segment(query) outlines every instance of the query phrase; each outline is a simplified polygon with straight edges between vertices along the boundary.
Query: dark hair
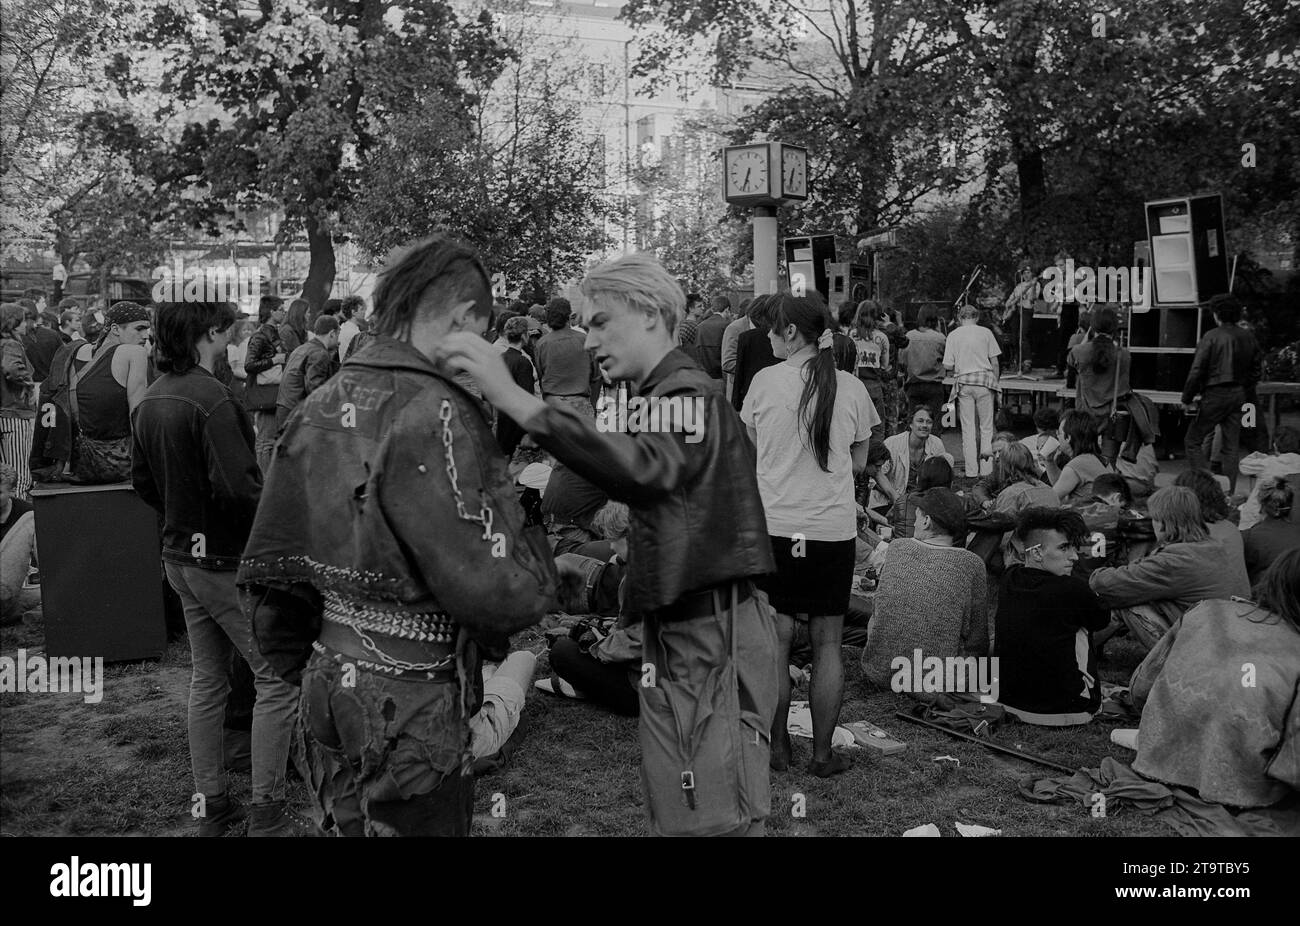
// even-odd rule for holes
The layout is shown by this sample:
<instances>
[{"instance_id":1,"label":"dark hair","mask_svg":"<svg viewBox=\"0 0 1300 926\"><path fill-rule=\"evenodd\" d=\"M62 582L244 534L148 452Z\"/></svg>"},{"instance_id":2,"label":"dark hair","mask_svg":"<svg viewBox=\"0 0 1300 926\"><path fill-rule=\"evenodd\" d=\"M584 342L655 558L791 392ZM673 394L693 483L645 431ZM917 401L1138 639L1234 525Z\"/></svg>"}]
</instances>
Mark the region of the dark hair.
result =
<instances>
[{"instance_id":1,"label":"dark hair","mask_svg":"<svg viewBox=\"0 0 1300 926\"><path fill-rule=\"evenodd\" d=\"M331 298L324 301L320 315L334 316L340 313L342 305L342 299Z\"/></svg>"},{"instance_id":2,"label":"dark hair","mask_svg":"<svg viewBox=\"0 0 1300 926\"><path fill-rule=\"evenodd\" d=\"M1254 591L1259 607L1265 608L1289 623L1293 629L1300 631L1300 549L1293 549L1281 554L1268 568L1257 582Z\"/></svg>"},{"instance_id":3,"label":"dark hair","mask_svg":"<svg viewBox=\"0 0 1300 926\"><path fill-rule=\"evenodd\" d=\"M1133 504L1132 491L1126 478L1118 473L1104 473L1095 478L1092 484L1092 494L1099 497L1116 492L1120 494L1122 503L1126 508Z\"/></svg>"},{"instance_id":4,"label":"dark hair","mask_svg":"<svg viewBox=\"0 0 1300 926\"><path fill-rule=\"evenodd\" d=\"M1118 349L1113 338L1118 326L1117 315L1114 309L1104 305L1093 313L1092 326L1095 332L1093 356L1091 364L1091 372L1095 375L1105 374L1115 361Z\"/></svg>"},{"instance_id":5,"label":"dark hair","mask_svg":"<svg viewBox=\"0 0 1300 926\"><path fill-rule=\"evenodd\" d=\"M79 304L75 297L66 296L59 301L58 308L60 311L79 308Z\"/></svg>"},{"instance_id":6,"label":"dark hair","mask_svg":"<svg viewBox=\"0 0 1300 926\"><path fill-rule=\"evenodd\" d=\"M477 313L485 316L490 313L491 302L489 277L476 251L467 245L442 236L433 236L416 242L391 255L387 267L380 276L373 297L373 330L376 335L407 338L426 291L433 288L440 301L437 312L454 302L470 299L478 303Z\"/></svg>"},{"instance_id":7,"label":"dark hair","mask_svg":"<svg viewBox=\"0 0 1300 926\"><path fill-rule=\"evenodd\" d=\"M46 311L41 313L40 314L40 318L44 323L52 328L57 328L60 323L58 315L50 311Z\"/></svg>"},{"instance_id":8,"label":"dark hair","mask_svg":"<svg viewBox=\"0 0 1300 926\"><path fill-rule=\"evenodd\" d=\"M0 336L9 337L14 337L13 331L26 320L22 306L16 303L2 303L0 307Z\"/></svg>"},{"instance_id":9,"label":"dark hair","mask_svg":"<svg viewBox=\"0 0 1300 926\"><path fill-rule=\"evenodd\" d=\"M1242 318L1242 306L1235 297L1229 294L1216 294L1209 299L1208 306L1221 323L1235 324Z\"/></svg>"},{"instance_id":10,"label":"dark hair","mask_svg":"<svg viewBox=\"0 0 1300 926\"><path fill-rule=\"evenodd\" d=\"M58 325L60 328L62 325L70 323L79 318L79 313L77 313L72 310L63 310L59 316Z\"/></svg>"},{"instance_id":11,"label":"dark hair","mask_svg":"<svg viewBox=\"0 0 1300 926\"><path fill-rule=\"evenodd\" d=\"M258 315L259 323L263 324L267 323L274 312L279 310L284 301L279 297L271 295L266 295L259 298Z\"/></svg>"},{"instance_id":12,"label":"dark hair","mask_svg":"<svg viewBox=\"0 0 1300 926\"><path fill-rule=\"evenodd\" d=\"M1273 445L1279 453L1293 453L1300 452L1300 429L1288 426L1280 426L1273 433Z\"/></svg>"},{"instance_id":13,"label":"dark hair","mask_svg":"<svg viewBox=\"0 0 1300 926\"><path fill-rule=\"evenodd\" d=\"M1211 472L1205 469L1195 468L1180 473L1174 481L1174 485L1190 488L1194 491L1200 504L1202 517L1207 524L1214 523L1225 519L1230 511L1222 489Z\"/></svg>"},{"instance_id":14,"label":"dark hair","mask_svg":"<svg viewBox=\"0 0 1300 926\"><path fill-rule=\"evenodd\" d=\"M232 304L221 302L167 302L156 305L153 328L156 341L155 348L156 363L160 372L183 374L198 366L199 359L197 344L210 328L224 331L231 327L239 317Z\"/></svg>"},{"instance_id":15,"label":"dark hair","mask_svg":"<svg viewBox=\"0 0 1300 926\"><path fill-rule=\"evenodd\" d=\"M103 334L104 326L95 316L93 312L88 312L82 315L81 324L82 333L85 339L93 344Z\"/></svg>"},{"instance_id":16,"label":"dark hair","mask_svg":"<svg viewBox=\"0 0 1300 926\"><path fill-rule=\"evenodd\" d=\"M29 298L24 297L17 300L16 304L24 310L25 317L33 319L37 318L38 312L35 301Z\"/></svg>"},{"instance_id":17,"label":"dark hair","mask_svg":"<svg viewBox=\"0 0 1300 926\"><path fill-rule=\"evenodd\" d=\"M297 298L290 302L286 318L286 324L298 335L300 340L306 339L306 318L310 305L305 299Z\"/></svg>"},{"instance_id":18,"label":"dark hair","mask_svg":"<svg viewBox=\"0 0 1300 926\"><path fill-rule=\"evenodd\" d=\"M337 317L330 315L322 314L315 319L313 326L313 334L319 337L323 337L331 333L339 330L340 324Z\"/></svg>"},{"instance_id":19,"label":"dark hair","mask_svg":"<svg viewBox=\"0 0 1300 926\"><path fill-rule=\"evenodd\" d=\"M1085 542L1089 533L1083 517L1076 510L1064 508L1051 508L1040 506L1030 506L1021 510L1017 517L1014 536L1023 546L1035 531L1057 531L1064 535L1071 544L1078 546Z\"/></svg>"},{"instance_id":20,"label":"dark hair","mask_svg":"<svg viewBox=\"0 0 1300 926\"><path fill-rule=\"evenodd\" d=\"M837 315L837 322L842 327L852 327L856 312L856 305L852 300L847 300L840 304Z\"/></svg>"},{"instance_id":21,"label":"dark hair","mask_svg":"<svg viewBox=\"0 0 1300 926\"><path fill-rule=\"evenodd\" d=\"M552 302L546 309L546 322L549 327L554 330L560 330L568 326L571 315L570 309Z\"/></svg>"},{"instance_id":22,"label":"dark hair","mask_svg":"<svg viewBox=\"0 0 1300 926\"><path fill-rule=\"evenodd\" d=\"M693 292L686 294L686 304L689 306L703 302L702 295Z\"/></svg>"},{"instance_id":23,"label":"dark hair","mask_svg":"<svg viewBox=\"0 0 1300 926\"><path fill-rule=\"evenodd\" d=\"M23 298L27 299L31 299L34 303L43 299L47 299L47 295L44 290L36 287L26 288L23 294Z\"/></svg>"},{"instance_id":24,"label":"dark hair","mask_svg":"<svg viewBox=\"0 0 1300 926\"><path fill-rule=\"evenodd\" d=\"M1087 453L1097 454L1098 427L1096 419L1090 413L1073 408L1062 417L1060 426L1068 441L1071 456L1077 456Z\"/></svg>"},{"instance_id":25,"label":"dark hair","mask_svg":"<svg viewBox=\"0 0 1300 926\"><path fill-rule=\"evenodd\" d=\"M920 492L935 487L950 488L953 480L953 469L947 459L941 456L935 456L923 461L919 470L916 491Z\"/></svg>"},{"instance_id":26,"label":"dark hair","mask_svg":"<svg viewBox=\"0 0 1300 926\"><path fill-rule=\"evenodd\" d=\"M344 298L341 303L340 310L340 314L344 320L352 319L356 314L364 315L365 303L364 299L358 295L351 295Z\"/></svg>"},{"instance_id":27,"label":"dark hair","mask_svg":"<svg viewBox=\"0 0 1300 926\"><path fill-rule=\"evenodd\" d=\"M1058 408L1054 406L1043 406L1035 411L1033 415L1033 423L1037 430L1049 430L1054 431L1060 426L1060 414Z\"/></svg>"},{"instance_id":28,"label":"dark hair","mask_svg":"<svg viewBox=\"0 0 1300 926\"><path fill-rule=\"evenodd\" d=\"M791 324L814 348L815 354L804 363L806 377L798 407L798 418L804 426L807 436L805 446L812 450L821 469L828 472L831 426L837 389L837 372L833 350L821 350L817 345L822 333L833 326L828 311L819 296L807 295L800 297L781 295L775 301L775 326L782 329Z\"/></svg>"},{"instance_id":29,"label":"dark hair","mask_svg":"<svg viewBox=\"0 0 1300 926\"><path fill-rule=\"evenodd\" d=\"M923 306L918 314L918 319L917 323L919 328L935 328L938 317L938 311L932 306Z\"/></svg>"},{"instance_id":30,"label":"dark hair","mask_svg":"<svg viewBox=\"0 0 1300 926\"><path fill-rule=\"evenodd\" d=\"M721 294L716 294L710 300L709 306L711 310L719 314L730 309L731 305L729 297Z\"/></svg>"},{"instance_id":31,"label":"dark hair","mask_svg":"<svg viewBox=\"0 0 1300 926\"><path fill-rule=\"evenodd\" d=\"M773 325L773 304L776 297L769 295L762 295L755 298L749 307L749 317L756 329L767 331Z\"/></svg>"}]
</instances>

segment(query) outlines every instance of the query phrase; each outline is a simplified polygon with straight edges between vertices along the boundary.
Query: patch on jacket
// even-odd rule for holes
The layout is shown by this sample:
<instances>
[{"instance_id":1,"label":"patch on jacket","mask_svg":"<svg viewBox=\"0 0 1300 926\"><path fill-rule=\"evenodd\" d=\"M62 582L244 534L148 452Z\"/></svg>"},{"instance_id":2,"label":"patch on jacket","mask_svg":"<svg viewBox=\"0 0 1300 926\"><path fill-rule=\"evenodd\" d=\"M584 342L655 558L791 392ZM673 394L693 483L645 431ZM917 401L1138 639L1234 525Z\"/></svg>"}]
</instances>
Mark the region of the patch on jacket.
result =
<instances>
[{"instance_id":1,"label":"patch on jacket","mask_svg":"<svg viewBox=\"0 0 1300 926\"><path fill-rule=\"evenodd\" d=\"M355 383L336 378L314 392L307 403L304 411L303 424L328 430L358 434L377 441L381 435L381 426L385 419L384 407L396 393L395 389Z\"/></svg>"}]
</instances>

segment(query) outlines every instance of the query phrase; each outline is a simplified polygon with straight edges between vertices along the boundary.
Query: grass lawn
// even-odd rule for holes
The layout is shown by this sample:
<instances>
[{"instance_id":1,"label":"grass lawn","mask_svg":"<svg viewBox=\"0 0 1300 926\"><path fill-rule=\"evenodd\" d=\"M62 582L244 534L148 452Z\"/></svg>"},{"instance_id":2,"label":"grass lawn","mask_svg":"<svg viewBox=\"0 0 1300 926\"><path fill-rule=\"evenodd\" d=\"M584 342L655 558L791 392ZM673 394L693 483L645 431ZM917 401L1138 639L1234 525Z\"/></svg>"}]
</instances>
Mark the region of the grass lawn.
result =
<instances>
[{"instance_id":1,"label":"grass lawn","mask_svg":"<svg viewBox=\"0 0 1300 926\"><path fill-rule=\"evenodd\" d=\"M106 666L104 698L97 704L85 704L79 694L0 694L0 832L4 835L191 835L195 829L189 814L192 785L184 722L190 669L187 643L179 640L159 662ZM857 749L854 769L830 781L804 773L812 742L796 739L792 771L773 775L770 835L896 836L916 825L935 823L946 836L955 836L954 822L986 825L1010 835L1170 835L1168 827L1132 810L1094 819L1082 807L1031 804L1016 793L1017 780L1057 773L898 721L893 714L909 702L905 696L868 690L858 669L858 649L845 647L846 687L842 721L870 719L907 743L906 752L885 758ZM512 760L498 772L479 779L475 804L475 834L512 836L643 835L646 831L641 802L636 720L612 716L587 705L530 691ZM1096 766L1107 754L1127 763L1133 754L1109 743L1110 725L1100 723L1076 730L1055 730L1008 723L998 738L1069 765ZM1111 643L1101 675L1108 681L1125 681L1139 660L1138 651L1123 639ZM17 626L0 632L0 652L12 657L20 646L35 654L44 644L39 629ZM290 798L304 807L310 802L304 785L294 782ZM235 793L247 798L248 775L235 775ZM793 817L794 797L802 793L806 816ZM520 646L538 643L538 634L529 630L516 641ZM931 761L940 755L955 756L961 764ZM504 816L491 814L503 801ZM549 672L543 656L538 674Z\"/></svg>"}]
</instances>

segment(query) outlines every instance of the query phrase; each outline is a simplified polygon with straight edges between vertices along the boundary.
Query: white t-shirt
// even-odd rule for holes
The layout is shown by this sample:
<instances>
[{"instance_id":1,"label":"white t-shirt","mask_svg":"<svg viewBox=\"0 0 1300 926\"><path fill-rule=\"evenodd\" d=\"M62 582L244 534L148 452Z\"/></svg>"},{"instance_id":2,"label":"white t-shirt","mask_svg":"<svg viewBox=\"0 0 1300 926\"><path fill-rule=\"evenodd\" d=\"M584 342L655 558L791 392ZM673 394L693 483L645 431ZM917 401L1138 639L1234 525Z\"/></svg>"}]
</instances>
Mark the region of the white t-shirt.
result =
<instances>
[{"instance_id":1,"label":"white t-shirt","mask_svg":"<svg viewBox=\"0 0 1300 926\"><path fill-rule=\"evenodd\" d=\"M866 339L855 336L852 339L857 352L856 367L859 374L866 370L886 370L890 367L889 358L889 341L887 335L878 330L873 330Z\"/></svg>"},{"instance_id":2,"label":"white t-shirt","mask_svg":"<svg viewBox=\"0 0 1300 926\"><path fill-rule=\"evenodd\" d=\"M828 472L821 470L797 411L804 384L803 363L809 354L802 350L794 357L760 371L753 380L740 413L743 422L757 431L757 479L770 536L791 537L796 533L811 541L843 541L856 537L856 514L850 445L867 439L880 418L862 382L852 374L836 371L837 386L828 453Z\"/></svg>"},{"instance_id":3,"label":"white t-shirt","mask_svg":"<svg viewBox=\"0 0 1300 926\"><path fill-rule=\"evenodd\" d=\"M342 358L346 357L347 350L351 342L360 332L359 326L350 318L347 321L343 322L339 329L340 333L338 352L338 356Z\"/></svg>"},{"instance_id":4,"label":"white t-shirt","mask_svg":"<svg viewBox=\"0 0 1300 926\"><path fill-rule=\"evenodd\" d=\"M948 333L943 363L945 367L953 367L956 375L988 370L996 376L998 368L996 361L992 359L1000 355L1001 351L991 331L977 324L963 324Z\"/></svg>"}]
</instances>

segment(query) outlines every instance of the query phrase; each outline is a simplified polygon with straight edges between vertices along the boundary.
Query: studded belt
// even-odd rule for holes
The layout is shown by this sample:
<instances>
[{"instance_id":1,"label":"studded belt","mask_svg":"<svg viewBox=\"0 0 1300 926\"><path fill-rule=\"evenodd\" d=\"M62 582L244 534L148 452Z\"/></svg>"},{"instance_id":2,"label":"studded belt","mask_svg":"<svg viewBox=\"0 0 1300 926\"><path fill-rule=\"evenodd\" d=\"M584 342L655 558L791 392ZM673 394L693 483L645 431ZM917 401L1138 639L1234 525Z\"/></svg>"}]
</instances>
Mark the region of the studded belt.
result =
<instances>
[{"instance_id":1,"label":"studded belt","mask_svg":"<svg viewBox=\"0 0 1300 926\"><path fill-rule=\"evenodd\" d=\"M427 675L431 678L455 671L455 650L458 625L445 614L389 611L369 607L331 594L325 596L321 632L316 650L327 655L340 655L368 670L397 675Z\"/></svg>"}]
</instances>

